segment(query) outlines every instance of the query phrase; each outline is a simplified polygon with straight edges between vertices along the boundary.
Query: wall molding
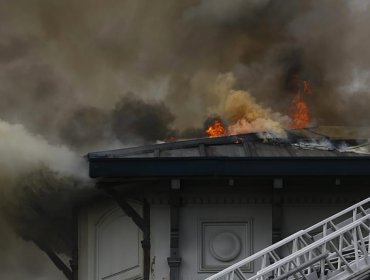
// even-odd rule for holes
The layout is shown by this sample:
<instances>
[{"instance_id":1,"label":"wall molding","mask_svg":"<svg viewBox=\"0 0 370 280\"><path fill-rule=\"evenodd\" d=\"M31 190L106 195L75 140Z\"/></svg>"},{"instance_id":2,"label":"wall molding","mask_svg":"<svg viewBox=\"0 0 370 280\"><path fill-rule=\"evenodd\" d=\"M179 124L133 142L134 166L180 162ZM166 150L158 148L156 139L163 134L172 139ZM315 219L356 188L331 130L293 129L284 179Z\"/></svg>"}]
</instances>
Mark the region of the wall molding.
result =
<instances>
[{"instance_id":1,"label":"wall molding","mask_svg":"<svg viewBox=\"0 0 370 280\"><path fill-rule=\"evenodd\" d=\"M209 273L218 272L236 262L249 256L253 253L253 238L252 234L253 230L252 218L240 218L230 217L232 218L212 219L200 219L198 222L198 238L197 242L198 260L198 273ZM244 272L253 273L253 265L251 264L242 269Z\"/></svg>"}]
</instances>

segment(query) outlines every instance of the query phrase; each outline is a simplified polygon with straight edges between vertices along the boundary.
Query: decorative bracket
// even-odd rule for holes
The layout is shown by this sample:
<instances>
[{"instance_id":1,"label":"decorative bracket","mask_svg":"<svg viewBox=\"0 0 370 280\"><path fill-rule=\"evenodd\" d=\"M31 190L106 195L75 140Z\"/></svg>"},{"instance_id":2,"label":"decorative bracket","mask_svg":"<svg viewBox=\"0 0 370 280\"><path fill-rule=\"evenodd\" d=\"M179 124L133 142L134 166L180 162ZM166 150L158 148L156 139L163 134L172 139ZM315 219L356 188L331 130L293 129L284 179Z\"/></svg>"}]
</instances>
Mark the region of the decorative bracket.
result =
<instances>
[{"instance_id":1,"label":"decorative bracket","mask_svg":"<svg viewBox=\"0 0 370 280\"><path fill-rule=\"evenodd\" d=\"M46 254L47 254L50 259L59 270L61 270L68 280L73 280L73 275L72 271L59 257L55 252L44 243L38 240L32 240L39 248L41 250Z\"/></svg>"}]
</instances>

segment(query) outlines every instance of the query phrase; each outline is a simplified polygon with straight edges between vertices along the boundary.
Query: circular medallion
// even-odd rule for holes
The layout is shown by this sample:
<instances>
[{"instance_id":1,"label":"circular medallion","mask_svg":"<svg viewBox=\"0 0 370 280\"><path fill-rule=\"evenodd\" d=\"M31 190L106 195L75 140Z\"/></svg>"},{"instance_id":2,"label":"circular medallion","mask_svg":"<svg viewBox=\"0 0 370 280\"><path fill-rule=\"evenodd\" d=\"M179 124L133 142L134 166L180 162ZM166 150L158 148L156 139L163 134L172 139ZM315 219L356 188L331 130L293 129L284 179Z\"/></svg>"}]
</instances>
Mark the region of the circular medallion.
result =
<instances>
[{"instance_id":1,"label":"circular medallion","mask_svg":"<svg viewBox=\"0 0 370 280\"><path fill-rule=\"evenodd\" d=\"M230 261L234 259L240 254L241 248L241 243L238 237L235 233L231 232L223 232L219 233L216 233L210 240L210 251L213 257L220 261L225 262L226 262Z\"/></svg>"}]
</instances>

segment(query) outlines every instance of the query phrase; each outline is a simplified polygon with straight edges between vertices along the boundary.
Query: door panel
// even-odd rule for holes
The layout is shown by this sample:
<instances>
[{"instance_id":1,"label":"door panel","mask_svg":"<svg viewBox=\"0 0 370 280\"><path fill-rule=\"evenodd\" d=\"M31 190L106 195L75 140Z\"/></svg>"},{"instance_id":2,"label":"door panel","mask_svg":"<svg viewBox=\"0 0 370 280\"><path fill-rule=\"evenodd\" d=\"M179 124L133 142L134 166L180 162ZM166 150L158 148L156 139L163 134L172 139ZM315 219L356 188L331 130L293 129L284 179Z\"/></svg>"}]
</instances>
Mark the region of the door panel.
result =
<instances>
[{"instance_id":1,"label":"door panel","mask_svg":"<svg viewBox=\"0 0 370 280\"><path fill-rule=\"evenodd\" d=\"M117 280L134 278L140 276L140 232L138 228L129 217L125 216L119 208L102 219L96 226L96 278L99 280L107 279L112 280Z\"/></svg>"}]
</instances>

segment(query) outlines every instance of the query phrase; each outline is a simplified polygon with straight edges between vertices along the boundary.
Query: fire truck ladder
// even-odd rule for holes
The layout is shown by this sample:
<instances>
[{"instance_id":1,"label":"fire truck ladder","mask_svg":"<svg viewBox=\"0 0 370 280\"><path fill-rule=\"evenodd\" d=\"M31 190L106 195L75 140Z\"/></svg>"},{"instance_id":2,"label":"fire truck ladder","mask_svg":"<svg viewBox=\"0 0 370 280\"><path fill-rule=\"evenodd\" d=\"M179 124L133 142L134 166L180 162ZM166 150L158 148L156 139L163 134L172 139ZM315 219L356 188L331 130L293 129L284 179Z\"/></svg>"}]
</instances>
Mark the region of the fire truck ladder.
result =
<instances>
[{"instance_id":1,"label":"fire truck ladder","mask_svg":"<svg viewBox=\"0 0 370 280\"><path fill-rule=\"evenodd\" d=\"M205 280L272 280L291 279L318 280L369 279L370 271L370 197L340 212L335 215L320 222L313 226L298 232L236 263L214 275ZM256 268L256 274L248 274L242 271L247 265Z\"/></svg>"}]
</instances>

